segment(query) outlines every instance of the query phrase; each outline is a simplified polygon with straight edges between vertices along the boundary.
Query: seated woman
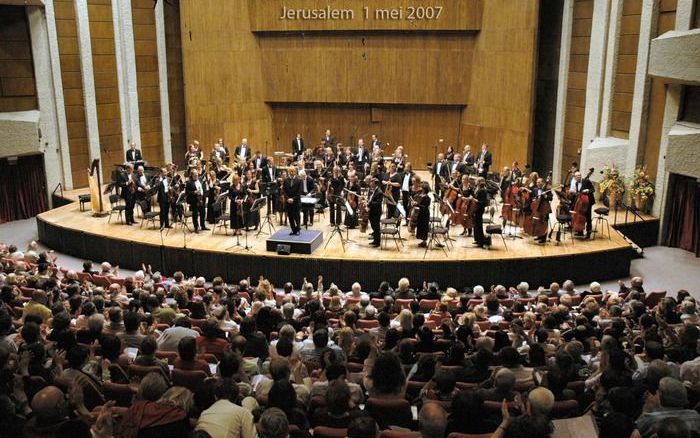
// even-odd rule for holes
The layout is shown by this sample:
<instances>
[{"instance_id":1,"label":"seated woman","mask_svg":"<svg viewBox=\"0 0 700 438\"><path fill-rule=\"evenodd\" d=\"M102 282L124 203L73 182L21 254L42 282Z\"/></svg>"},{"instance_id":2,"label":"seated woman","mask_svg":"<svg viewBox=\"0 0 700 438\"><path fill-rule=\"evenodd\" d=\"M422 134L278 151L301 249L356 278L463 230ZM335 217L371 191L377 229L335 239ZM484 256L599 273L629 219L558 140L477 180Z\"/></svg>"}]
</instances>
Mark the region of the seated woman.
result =
<instances>
[{"instance_id":1,"label":"seated woman","mask_svg":"<svg viewBox=\"0 0 700 438\"><path fill-rule=\"evenodd\" d=\"M207 376L211 376L209 364L206 361L196 358L197 350L197 344L195 338L187 336L178 341L178 358L173 363L174 369L194 371L195 370L199 370L205 372Z\"/></svg>"},{"instance_id":2,"label":"seated woman","mask_svg":"<svg viewBox=\"0 0 700 438\"><path fill-rule=\"evenodd\" d=\"M434 339L434 335L431 329L428 326L422 325L418 331L417 335L418 339L418 343L416 345L416 352L421 353L432 353L438 350L439 346L435 343Z\"/></svg>"},{"instance_id":3,"label":"seated woman","mask_svg":"<svg viewBox=\"0 0 700 438\"><path fill-rule=\"evenodd\" d=\"M152 372L142 380L139 389L140 399L131 405L124 416L121 426L121 436L125 438L150 437L188 437L192 429L188 414L193 405L193 393L186 388L177 386L168 389L163 377Z\"/></svg>"},{"instance_id":4,"label":"seated woman","mask_svg":"<svg viewBox=\"0 0 700 438\"><path fill-rule=\"evenodd\" d=\"M445 436L454 432L466 434L486 434L496 431L498 424L489 420L483 409L483 399L478 391L460 391L452 400L452 408L447 420L447 427L445 431ZM467 412L468 416L464 417Z\"/></svg>"},{"instance_id":5,"label":"seated woman","mask_svg":"<svg viewBox=\"0 0 700 438\"><path fill-rule=\"evenodd\" d=\"M433 355L421 355L418 360L418 361L411 370L408 375L407 380L419 382L429 382L434 377L436 365L436 361Z\"/></svg>"},{"instance_id":6,"label":"seated woman","mask_svg":"<svg viewBox=\"0 0 700 438\"><path fill-rule=\"evenodd\" d=\"M441 369L436 372L432 380L421 391L421 397L424 401L428 400L451 401L460 392L456 387L456 376L452 371Z\"/></svg>"},{"instance_id":7,"label":"seated woman","mask_svg":"<svg viewBox=\"0 0 700 438\"><path fill-rule=\"evenodd\" d=\"M316 410L313 415L312 422L312 427L321 426L340 428L347 428L350 422L356 418L363 415L363 412L353 405L351 398L351 393L348 385L343 379L338 379L329 383L326 395L326 405Z\"/></svg>"},{"instance_id":8,"label":"seated woman","mask_svg":"<svg viewBox=\"0 0 700 438\"><path fill-rule=\"evenodd\" d=\"M224 332L219 329L219 324L217 320L212 318L206 321L202 326L202 335L196 338L197 347L200 353L207 353L212 354L220 360L223 353L223 351L230 349L230 345L224 336Z\"/></svg>"}]
</instances>

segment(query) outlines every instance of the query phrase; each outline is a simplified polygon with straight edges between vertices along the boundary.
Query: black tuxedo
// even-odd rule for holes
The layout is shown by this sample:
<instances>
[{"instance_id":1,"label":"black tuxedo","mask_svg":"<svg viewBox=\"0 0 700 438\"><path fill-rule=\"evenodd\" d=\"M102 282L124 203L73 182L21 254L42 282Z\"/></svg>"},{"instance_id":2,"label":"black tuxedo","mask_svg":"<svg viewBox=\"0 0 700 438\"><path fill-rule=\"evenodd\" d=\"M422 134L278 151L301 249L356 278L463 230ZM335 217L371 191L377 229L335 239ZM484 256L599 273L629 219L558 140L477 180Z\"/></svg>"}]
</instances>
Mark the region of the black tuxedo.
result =
<instances>
[{"instance_id":1,"label":"black tuxedo","mask_svg":"<svg viewBox=\"0 0 700 438\"><path fill-rule=\"evenodd\" d=\"M316 185L314 179L310 176L307 175L305 178L300 178L299 180L301 195L305 196L316 191ZM314 205L309 205L304 204L300 205L303 218L303 223L306 227L307 224L313 225ZM304 187L304 182L306 183L306 187Z\"/></svg>"},{"instance_id":2,"label":"black tuxedo","mask_svg":"<svg viewBox=\"0 0 700 438\"><path fill-rule=\"evenodd\" d=\"M132 194L131 188L135 189L137 186L137 176L134 172L130 174L126 174L126 178L123 184L121 191L122 198L125 200L125 218L127 225L129 225L135 222L134 217L134 210L136 199L136 194L135 190Z\"/></svg>"},{"instance_id":3,"label":"black tuxedo","mask_svg":"<svg viewBox=\"0 0 700 438\"><path fill-rule=\"evenodd\" d=\"M126 161L129 162L136 162L143 161L142 155L140 149L136 149L132 150L130 149L126 151Z\"/></svg>"},{"instance_id":4,"label":"black tuxedo","mask_svg":"<svg viewBox=\"0 0 700 438\"><path fill-rule=\"evenodd\" d=\"M276 182L277 181L278 173L278 168L275 166L268 166L266 162L266 166L262 169L262 178L263 182L268 184L272 182Z\"/></svg>"},{"instance_id":5,"label":"black tuxedo","mask_svg":"<svg viewBox=\"0 0 700 438\"><path fill-rule=\"evenodd\" d=\"M201 184L202 188L201 200L197 192L196 184L195 181L190 178L186 183L185 189L186 191L186 199L192 213L192 220L195 231L197 231L201 225L202 230L206 228L205 223L205 203L204 184Z\"/></svg>"},{"instance_id":6,"label":"black tuxedo","mask_svg":"<svg viewBox=\"0 0 700 438\"><path fill-rule=\"evenodd\" d=\"M371 144L371 148L374 149L375 147L381 149L382 147L382 142L377 139L376 141L372 141Z\"/></svg>"},{"instance_id":7,"label":"black tuxedo","mask_svg":"<svg viewBox=\"0 0 700 438\"><path fill-rule=\"evenodd\" d=\"M267 167L267 159L268 158L263 155L259 157L252 158L256 169L261 169L265 167Z\"/></svg>"},{"instance_id":8,"label":"black tuxedo","mask_svg":"<svg viewBox=\"0 0 700 438\"><path fill-rule=\"evenodd\" d=\"M364 174L364 167L365 163L369 162L370 157L367 150L363 147L362 149L358 148L356 153L354 154L355 158L356 165L356 169Z\"/></svg>"},{"instance_id":9,"label":"black tuxedo","mask_svg":"<svg viewBox=\"0 0 700 438\"><path fill-rule=\"evenodd\" d=\"M441 196L442 190L440 185L442 181L440 177L446 180L450 179L449 178L449 163L444 160L438 161L434 164L433 169L434 186L434 190L437 196Z\"/></svg>"},{"instance_id":10,"label":"black tuxedo","mask_svg":"<svg viewBox=\"0 0 700 438\"><path fill-rule=\"evenodd\" d=\"M454 170L458 170L456 171L461 175L465 174L467 170L467 167L465 163L461 162L451 162L449 168L450 172L450 176Z\"/></svg>"},{"instance_id":11,"label":"black tuxedo","mask_svg":"<svg viewBox=\"0 0 700 438\"><path fill-rule=\"evenodd\" d=\"M479 153L477 160L477 163L481 158L482 162L480 166L482 170L480 174L478 175L485 177L487 176L490 167L492 163L492 156L491 152L487 150L485 153L483 151Z\"/></svg>"},{"instance_id":12,"label":"black tuxedo","mask_svg":"<svg viewBox=\"0 0 700 438\"><path fill-rule=\"evenodd\" d=\"M171 180L167 178L163 179L161 178L156 185L157 201L159 205L160 209L159 214L160 220L160 224L161 228L169 227L169 212L170 206L169 193L172 188L170 185ZM168 190L166 193L165 189L167 183Z\"/></svg>"},{"instance_id":13,"label":"black tuxedo","mask_svg":"<svg viewBox=\"0 0 700 438\"><path fill-rule=\"evenodd\" d=\"M369 220L372 230L373 242L371 243L378 245L380 244L380 227L382 206L383 196L383 192L377 187L373 192L371 188L368 194Z\"/></svg>"},{"instance_id":14,"label":"black tuxedo","mask_svg":"<svg viewBox=\"0 0 700 438\"><path fill-rule=\"evenodd\" d=\"M402 172L400 175L400 184L401 198L404 208L406 212L406 218L405 218L407 225L410 218L411 201L412 179L415 174L414 172ZM408 178L406 181L406 176ZM407 186L404 185L407 184Z\"/></svg>"},{"instance_id":15,"label":"black tuxedo","mask_svg":"<svg viewBox=\"0 0 700 438\"><path fill-rule=\"evenodd\" d=\"M235 156L236 160L239 160L241 156L241 152L244 146L240 145L236 147L235 152ZM246 160L250 159L251 155L251 149L250 145L246 145L245 148L245 152L244 157Z\"/></svg>"},{"instance_id":16,"label":"black tuxedo","mask_svg":"<svg viewBox=\"0 0 700 438\"><path fill-rule=\"evenodd\" d=\"M478 188L474 196L477 202L477 206L474 213L474 242L480 245L484 245L486 242L483 226L483 217L486 207L488 204L488 195L485 188Z\"/></svg>"},{"instance_id":17,"label":"black tuxedo","mask_svg":"<svg viewBox=\"0 0 700 438\"><path fill-rule=\"evenodd\" d=\"M300 209L301 187L301 182L297 176L284 180L284 186L283 184L284 191L287 197L287 206L286 204L290 226L293 233L298 233L300 230ZM290 204L289 200L293 200Z\"/></svg>"},{"instance_id":18,"label":"black tuxedo","mask_svg":"<svg viewBox=\"0 0 700 438\"><path fill-rule=\"evenodd\" d=\"M292 154L293 154L295 158L303 154L305 150L305 146L303 138L298 138L300 139L295 138L292 142Z\"/></svg>"},{"instance_id":19,"label":"black tuxedo","mask_svg":"<svg viewBox=\"0 0 700 438\"><path fill-rule=\"evenodd\" d=\"M474 154L470 151L464 156L463 161L467 166L473 166L475 162L475 158Z\"/></svg>"},{"instance_id":20,"label":"black tuxedo","mask_svg":"<svg viewBox=\"0 0 700 438\"><path fill-rule=\"evenodd\" d=\"M336 143L334 138L331 134L331 136L325 136L325 134L322 138L322 141L324 141L326 147L331 147L334 151L335 153L335 145Z\"/></svg>"}]
</instances>

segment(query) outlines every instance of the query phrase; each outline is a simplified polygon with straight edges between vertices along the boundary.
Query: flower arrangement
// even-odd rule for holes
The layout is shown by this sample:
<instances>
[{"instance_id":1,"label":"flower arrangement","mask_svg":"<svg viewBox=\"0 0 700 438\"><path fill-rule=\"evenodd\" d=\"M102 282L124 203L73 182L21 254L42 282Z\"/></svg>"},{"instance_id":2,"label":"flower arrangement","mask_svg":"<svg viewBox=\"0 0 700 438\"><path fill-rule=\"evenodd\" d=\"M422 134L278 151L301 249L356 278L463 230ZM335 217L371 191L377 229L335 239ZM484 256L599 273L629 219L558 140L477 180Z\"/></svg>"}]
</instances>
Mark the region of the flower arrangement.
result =
<instances>
[{"instance_id":1,"label":"flower arrangement","mask_svg":"<svg viewBox=\"0 0 700 438\"><path fill-rule=\"evenodd\" d=\"M603 173L602 179L599 185L599 190L601 193L619 195L625 191L624 181L617 168L615 165L611 166L607 165L603 165L602 175Z\"/></svg>"},{"instance_id":2,"label":"flower arrangement","mask_svg":"<svg viewBox=\"0 0 700 438\"><path fill-rule=\"evenodd\" d=\"M640 166L633 173L630 186L632 195L641 198L642 200L646 200L654 195L655 191L655 187L647 172L646 166Z\"/></svg>"}]
</instances>

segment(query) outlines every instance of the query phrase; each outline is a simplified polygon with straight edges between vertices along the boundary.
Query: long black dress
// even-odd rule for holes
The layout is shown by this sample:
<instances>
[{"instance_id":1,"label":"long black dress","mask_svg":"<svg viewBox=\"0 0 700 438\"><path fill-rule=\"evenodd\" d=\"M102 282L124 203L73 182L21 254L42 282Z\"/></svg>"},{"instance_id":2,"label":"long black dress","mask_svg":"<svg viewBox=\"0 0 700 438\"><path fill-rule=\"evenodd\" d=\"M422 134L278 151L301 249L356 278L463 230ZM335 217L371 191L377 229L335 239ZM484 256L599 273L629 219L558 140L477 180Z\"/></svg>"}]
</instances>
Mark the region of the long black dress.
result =
<instances>
[{"instance_id":1,"label":"long black dress","mask_svg":"<svg viewBox=\"0 0 700 438\"><path fill-rule=\"evenodd\" d=\"M426 195L423 195L418 202L418 204L413 208L419 208L418 217L416 227L416 238L419 240L427 240L428 238L430 219L430 197Z\"/></svg>"},{"instance_id":2,"label":"long black dress","mask_svg":"<svg viewBox=\"0 0 700 438\"><path fill-rule=\"evenodd\" d=\"M231 200L231 228L236 229L243 228L243 214L242 205L240 205L235 201L245 199L246 193L242 184L237 185L239 186L234 186L232 185L229 189L229 197Z\"/></svg>"},{"instance_id":3,"label":"long black dress","mask_svg":"<svg viewBox=\"0 0 700 438\"><path fill-rule=\"evenodd\" d=\"M260 210L255 211L251 211L250 209L255 199L259 198L259 186L257 180L251 180L247 188L253 191L258 193L247 192L248 196L248 201L244 205L246 209L246 219L245 228L256 228L260 221Z\"/></svg>"}]
</instances>

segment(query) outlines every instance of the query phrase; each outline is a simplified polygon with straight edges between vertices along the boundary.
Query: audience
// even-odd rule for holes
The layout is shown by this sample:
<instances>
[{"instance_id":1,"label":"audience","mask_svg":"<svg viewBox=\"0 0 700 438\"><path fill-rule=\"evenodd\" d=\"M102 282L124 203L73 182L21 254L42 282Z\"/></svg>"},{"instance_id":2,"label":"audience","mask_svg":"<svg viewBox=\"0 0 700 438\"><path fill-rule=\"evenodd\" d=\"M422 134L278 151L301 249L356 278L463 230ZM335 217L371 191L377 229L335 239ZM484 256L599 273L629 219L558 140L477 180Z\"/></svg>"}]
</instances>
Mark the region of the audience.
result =
<instances>
[{"instance_id":1,"label":"audience","mask_svg":"<svg viewBox=\"0 0 700 438\"><path fill-rule=\"evenodd\" d=\"M277 291L265 278L228 285L221 279L188 278L179 271L169 278L148 268L122 279L108 263L100 266L113 284L102 288L88 281L80 282L74 271L60 269L35 246L25 252L0 244L0 427L11 436L139 437L154 436L187 436L284 438L308 436L318 426L346 429L348 438L375 438L380 427L401 426L428 438L443 438L453 432L513 437L544 437L553 434L552 420L580 416L588 405L601 436L691 436L700 430L700 366L697 301L686 290L648 307L641 277L608 292L594 281L588 291L577 291L569 280L533 290L525 283L509 288L496 284L489 290L479 285L463 292L428 282L415 290L404 277L393 288L385 281L375 291L355 282L346 294L333 284L325 291L321 277L316 287L306 281L298 292L290 282ZM376 406L396 406L396 412L407 408L409 402L417 407L412 422L393 424ZM83 273L92 273L93 262L85 262ZM376 321L369 330L360 321ZM427 306L419 300L438 300Z\"/></svg>"}]
</instances>

